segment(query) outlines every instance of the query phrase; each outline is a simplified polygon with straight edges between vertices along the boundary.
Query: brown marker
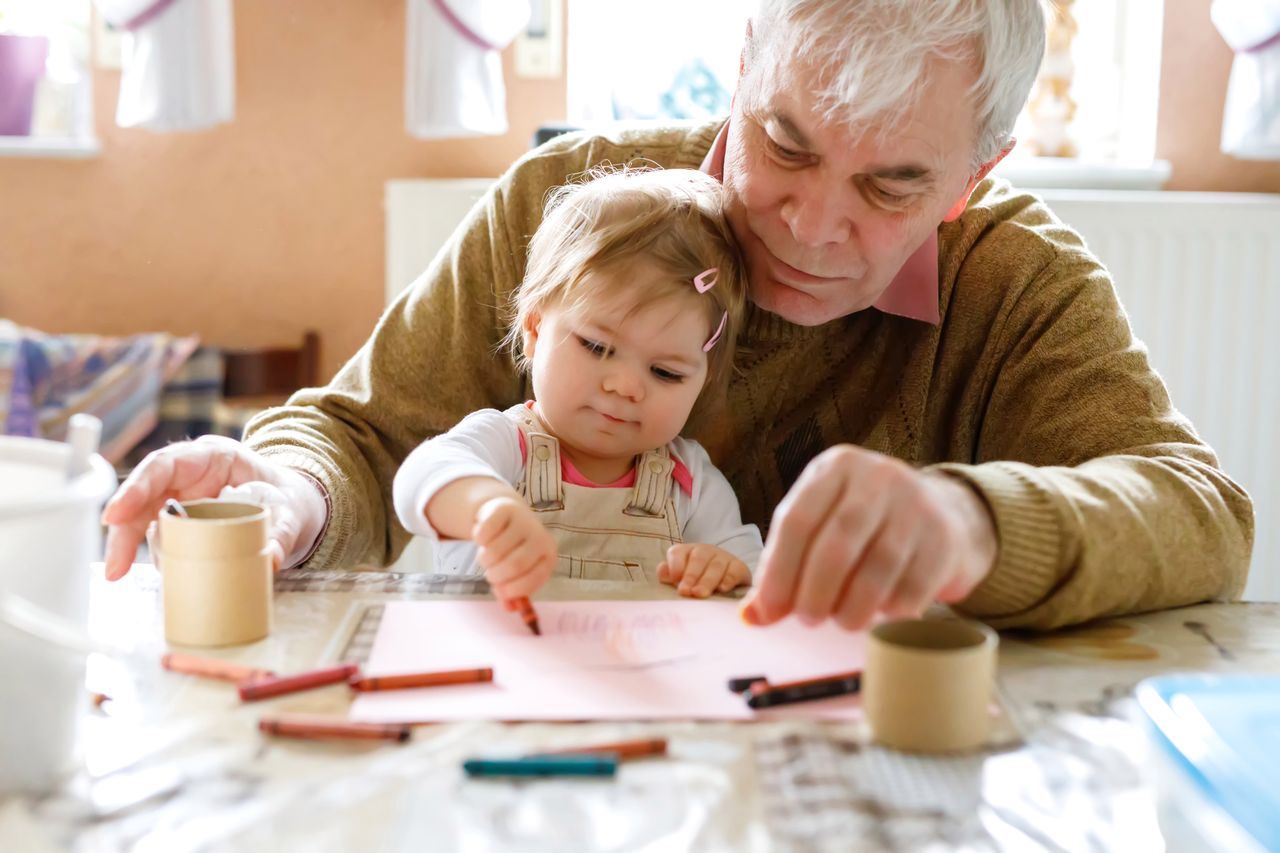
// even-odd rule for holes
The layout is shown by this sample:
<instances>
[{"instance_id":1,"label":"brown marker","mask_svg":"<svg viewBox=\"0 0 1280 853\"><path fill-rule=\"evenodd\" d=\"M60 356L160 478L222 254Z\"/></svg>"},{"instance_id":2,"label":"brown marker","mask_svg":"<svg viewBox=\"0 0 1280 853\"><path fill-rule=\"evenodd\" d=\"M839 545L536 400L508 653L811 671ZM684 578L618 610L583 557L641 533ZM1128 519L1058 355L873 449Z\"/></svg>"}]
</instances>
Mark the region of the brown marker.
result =
<instances>
[{"instance_id":1,"label":"brown marker","mask_svg":"<svg viewBox=\"0 0 1280 853\"><path fill-rule=\"evenodd\" d=\"M474 668L457 670L414 673L369 677L358 677L350 679L349 684L353 689L363 692L392 690L482 682L492 682L494 671L490 668Z\"/></svg>"},{"instance_id":2,"label":"brown marker","mask_svg":"<svg viewBox=\"0 0 1280 853\"><path fill-rule=\"evenodd\" d=\"M540 636L541 634L538 617L528 597L521 597L514 600L518 612L526 625L533 634Z\"/></svg>"},{"instance_id":3,"label":"brown marker","mask_svg":"<svg viewBox=\"0 0 1280 853\"><path fill-rule=\"evenodd\" d=\"M667 738L650 738L600 744L591 746L567 748L537 753L543 755L610 753L615 754L621 759L651 756L665 755L667 750Z\"/></svg>"},{"instance_id":4,"label":"brown marker","mask_svg":"<svg viewBox=\"0 0 1280 853\"><path fill-rule=\"evenodd\" d=\"M271 671L245 666L214 658L206 658L183 654L170 653L162 656L161 661L163 668L173 672L228 681L237 683L264 678L274 677L275 673Z\"/></svg>"},{"instance_id":5,"label":"brown marker","mask_svg":"<svg viewBox=\"0 0 1280 853\"><path fill-rule=\"evenodd\" d=\"M353 663L289 676L271 677L241 682L238 687L240 698L244 701L253 701L268 698L346 681L359 670Z\"/></svg>"},{"instance_id":6,"label":"brown marker","mask_svg":"<svg viewBox=\"0 0 1280 853\"><path fill-rule=\"evenodd\" d=\"M408 741L411 735L411 728L406 724L373 723L349 721L345 719L316 715L295 714L260 718L258 726L263 733L276 736L310 739L347 739Z\"/></svg>"}]
</instances>

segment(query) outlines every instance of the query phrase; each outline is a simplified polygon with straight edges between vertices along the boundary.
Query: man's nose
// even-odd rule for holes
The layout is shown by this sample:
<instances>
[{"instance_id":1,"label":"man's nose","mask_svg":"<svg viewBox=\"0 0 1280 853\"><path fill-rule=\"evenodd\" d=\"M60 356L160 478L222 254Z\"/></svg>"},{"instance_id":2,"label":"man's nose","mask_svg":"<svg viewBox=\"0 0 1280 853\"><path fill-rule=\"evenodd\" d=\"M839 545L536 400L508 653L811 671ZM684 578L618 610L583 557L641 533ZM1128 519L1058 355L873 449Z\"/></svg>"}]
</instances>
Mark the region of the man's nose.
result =
<instances>
[{"instance_id":1,"label":"man's nose","mask_svg":"<svg viewBox=\"0 0 1280 853\"><path fill-rule=\"evenodd\" d=\"M852 229L850 220L833 193L819 188L809 188L792 195L782 203L781 215L793 238L800 245L814 247L843 243L849 239Z\"/></svg>"}]
</instances>

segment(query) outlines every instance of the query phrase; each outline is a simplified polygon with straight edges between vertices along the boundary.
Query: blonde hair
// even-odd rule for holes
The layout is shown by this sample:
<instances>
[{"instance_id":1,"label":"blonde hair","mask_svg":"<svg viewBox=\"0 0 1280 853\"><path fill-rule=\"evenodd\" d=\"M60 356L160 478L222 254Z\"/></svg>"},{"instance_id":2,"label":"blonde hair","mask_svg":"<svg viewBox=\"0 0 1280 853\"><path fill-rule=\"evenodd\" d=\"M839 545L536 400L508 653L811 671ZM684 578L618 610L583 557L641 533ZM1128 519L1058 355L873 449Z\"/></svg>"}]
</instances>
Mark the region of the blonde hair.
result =
<instances>
[{"instance_id":1,"label":"blonde hair","mask_svg":"<svg viewBox=\"0 0 1280 853\"><path fill-rule=\"evenodd\" d=\"M724 385L731 370L736 337L741 325L746 295L746 273L722 209L723 191L718 181L699 171L626 166L594 168L580 180L554 189L547 202L542 222L531 240L525 277L512 298L512 320L505 340L522 370L529 367L522 336L531 319L550 308L577 309L588 301L623 297L633 299L632 311L677 296L703 303L707 319L706 341L712 337L724 317L724 329L708 354L707 387ZM641 294L628 292L632 279L624 272L639 260L659 270L657 284ZM693 278L714 266L714 286L701 294L695 289Z\"/></svg>"}]
</instances>

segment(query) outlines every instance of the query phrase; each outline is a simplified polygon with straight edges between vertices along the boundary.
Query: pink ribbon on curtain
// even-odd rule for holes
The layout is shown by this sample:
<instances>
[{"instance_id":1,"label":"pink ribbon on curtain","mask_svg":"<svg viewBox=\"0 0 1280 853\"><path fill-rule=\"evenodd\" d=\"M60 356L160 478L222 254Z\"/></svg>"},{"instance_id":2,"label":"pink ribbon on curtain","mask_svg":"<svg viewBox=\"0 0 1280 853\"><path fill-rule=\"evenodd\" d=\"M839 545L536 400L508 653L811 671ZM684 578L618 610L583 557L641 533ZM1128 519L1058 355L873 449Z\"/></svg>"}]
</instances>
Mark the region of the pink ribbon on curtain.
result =
<instances>
[{"instance_id":1,"label":"pink ribbon on curtain","mask_svg":"<svg viewBox=\"0 0 1280 853\"><path fill-rule=\"evenodd\" d=\"M175 0L156 0L151 5L129 20L117 25L118 29L132 31L142 27L158 16L172 4Z\"/></svg>"},{"instance_id":2,"label":"pink ribbon on curtain","mask_svg":"<svg viewBox=\"0 0 1280 853\"><path fill-rule=\"evenodd\" d=\"M452 11L444 0L433 0L434 4L447 21L466 39L482 49L487 50L501 50L499 46L490 43L481 37L470 28ZM173 0L159 0L163 3Z\"/></svg>"}]
</instances>

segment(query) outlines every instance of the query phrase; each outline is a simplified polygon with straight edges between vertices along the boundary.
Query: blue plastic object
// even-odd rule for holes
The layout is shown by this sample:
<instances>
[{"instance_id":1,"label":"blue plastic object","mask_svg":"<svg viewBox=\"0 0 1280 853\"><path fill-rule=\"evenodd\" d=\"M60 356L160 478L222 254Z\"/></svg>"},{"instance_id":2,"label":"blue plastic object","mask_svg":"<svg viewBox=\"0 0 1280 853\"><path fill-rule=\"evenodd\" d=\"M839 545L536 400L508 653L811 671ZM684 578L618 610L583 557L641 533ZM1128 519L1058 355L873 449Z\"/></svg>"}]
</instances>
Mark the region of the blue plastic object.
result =
<instances>
[{"instance_id":1,"label":"blue plastic object","mask_svg":"<svg viewBox=\"0 0 1280 853\"><path fill-rule=\"evenodd\" d=\"M1205 799L1218 807L1267 850L1280 850L1280 676L1218 675L1186 675L1158 676L1144 680L1136 689L1137 700L1150 725L1153 743L1181 770Z\"/></svg>"}]
</instances>

